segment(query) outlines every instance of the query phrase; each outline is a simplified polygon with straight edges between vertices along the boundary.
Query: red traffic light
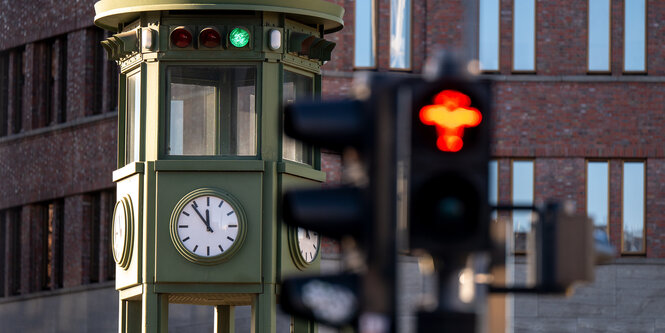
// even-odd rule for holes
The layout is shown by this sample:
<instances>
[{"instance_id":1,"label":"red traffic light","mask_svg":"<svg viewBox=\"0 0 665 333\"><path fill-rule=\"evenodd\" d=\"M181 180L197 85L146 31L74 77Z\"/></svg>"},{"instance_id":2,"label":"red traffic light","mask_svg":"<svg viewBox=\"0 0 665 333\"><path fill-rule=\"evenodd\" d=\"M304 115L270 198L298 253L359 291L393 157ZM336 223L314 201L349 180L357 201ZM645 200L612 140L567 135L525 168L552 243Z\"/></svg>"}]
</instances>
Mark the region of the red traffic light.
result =
<instances>
[{"instance_id":1,"label":"red traffic light","mask_svg":"<svg viewBox=\"0 0 665 333\"><path fill-rule=\"evenodd\" d=\"M171 43L177 47L184 48L190 45L192 41L192 35L190 31L183 27L178 27L171 32L170 37Z\"/></svg>"},{"instance_id":2,"label":"red traffic light","mask_svg":"<svg viewBox=\"0 0 665 333\"><path fill-rule=\"evenodd\" d=\"M470 97L460 92L453 90L444 90L437 94L433 100L434 104L421 107L419 116L422 123L426 125L432 125L436 126L438 136L436 144L439 150L446 152L456 152L462 149L463 143L464 128L478 126L482 120L482 114L478 109L470 107L471 103Z\"/></svg>"}]
</instances>

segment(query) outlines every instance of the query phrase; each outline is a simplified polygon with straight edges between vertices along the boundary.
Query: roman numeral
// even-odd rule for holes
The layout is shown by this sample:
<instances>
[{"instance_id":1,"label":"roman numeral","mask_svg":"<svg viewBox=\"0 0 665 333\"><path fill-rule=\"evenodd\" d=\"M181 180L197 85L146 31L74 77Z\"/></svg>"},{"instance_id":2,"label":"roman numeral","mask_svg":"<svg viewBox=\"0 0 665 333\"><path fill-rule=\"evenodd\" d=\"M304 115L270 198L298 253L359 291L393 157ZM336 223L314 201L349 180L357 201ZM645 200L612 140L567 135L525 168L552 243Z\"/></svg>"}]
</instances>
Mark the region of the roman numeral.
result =
<instances>
[{"instance_id":1,"label":"roman numeral","mask_svg":"<svg viewBox=\"0 0 665 333\"><path fill-rule=\"evenodd\" d=\"M227 236L227 239L233 242L235 240L229 236Z\"/></svg>"},{"instance_id":2,"label":"roman numeral","mask_svg":"<svg viewBox=\"0 0 665 333\"><path fill-rule=\"evenodd\" d=\"M219 207L221 207L224 203L224 202L222 199L220 203L218 206Z\"/></svg>"},{"instance_id":3,"label":"roman numeral","mask_svg":"<svg viewBox=\"0 0 665 333\"><path fill-rule=\"evenodd\" d=\"M186 237L186 238L181 241L184 242L190 239L190 237Z\"/></svg>"},{"instance_id":4,"label":"roman numeral","mask_svg":"<svg viewBox=\"0 0 665 333\"><path fill-rule=\"evenodd\" d=\"M193 250L193 252L196 252L197 248L198 250L198 245L196 245Z\"/></svg>"},{"instance_id":5,"label":"roman numeral","mask_svg":"<svg viewBox=\"0 0 665 333\"><path fill-rule=\"evenodd\" d=\"M227 216L229 216L235 212L233 211L229 211L231 212L227 213Z\"/></svg>"},{"instance_id":6,"label":"roman numeral","mask_svg":"<svg viewBox=\"0 0 665 333\"><path fill-rule=\"evenodd\" d=\"M188 228L188 225L179 225L179 228Z\"/></svg>"},{"instance_id":7,"label":"roman numeral","mask_svg":"<svg viewBox=\"0 0 665 333\"><path fill-rule=\"evenodd\" d=\"M182 213L186 216L190 216L190 214L186 212L183 211Z\"/></svg>"}]
</instances>

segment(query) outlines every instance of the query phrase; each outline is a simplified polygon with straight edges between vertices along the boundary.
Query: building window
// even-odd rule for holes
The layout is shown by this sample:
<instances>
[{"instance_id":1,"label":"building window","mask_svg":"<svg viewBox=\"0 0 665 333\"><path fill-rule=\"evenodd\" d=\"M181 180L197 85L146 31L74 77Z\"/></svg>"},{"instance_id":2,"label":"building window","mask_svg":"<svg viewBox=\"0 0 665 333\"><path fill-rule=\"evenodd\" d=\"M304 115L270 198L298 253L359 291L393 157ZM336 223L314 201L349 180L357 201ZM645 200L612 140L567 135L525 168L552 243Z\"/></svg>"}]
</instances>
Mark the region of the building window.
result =
<instances>
[{"instance_id":1,"label":"building window","mask_svg":"<svg viewBox=\"0 0 665 333\"><path fill-rule=\"evenodd\" d=\"M20 133L23 126L22 121L23 108L24 74L23 61L24 51L24 47L20 47L11 52L13 61L12 67L11 84L13 90L11 94L13 101L11 124L12 133L15 134Z\"/></svg>"},{"instance_id":2,"label":"building window","mask_svg":"<svg viewBox=\"0 0 665 333\"><path fill-rule=\"evenodd\" d=\"M535 44L536 20L535 18L536 8L535 0L514 0L513 35L513 71L535 71Z\"/></svg>"},{"instance_id":3,"label":"building window","mask_svg":"<svg viewBox=\"0 0 665 333\"><path fill-rule=\"evenodd\" d=\"M4 210L0 212L0 297L5 297L5 283L6 279L5 275L8 270L7 269L6 261L7 255L6 247L8 237L7 232L7 214Z\"/></svg>"},{"instance_id":4,"label":"building window","mask_svg":"<svg viewBox=\"0 0 665 333\"><path fill-rule=\"evenodd\" d=\"M516 160L512 164L512 203L515 205L533 205L534 197L534 161ZM512 212L513 220L514 242L513 248L515 252L522 252L526 251L526 244L527 236L531 228L532 212L523 210L516 210Z\"/></svg>"},{"instance_id":5,"label":"building window","mask_svg":"<svg viewBox=\"0 0 665 333\"><path fill-rule=\"evenodd\" d=\"M55 40L53 47L54 49L52 61L56 69L52 73L55 83L52 89L52 94L56 101L52 105L52 113L54 114L53 118L57 124L66 122L67 88L67 35L62 35Z\"/></svg>"},{"instance_id":6,"label":"building window","mask_svg":"<svg viewBox=\"0 0 665 333\"><path fill-rule=\"evenodd\" d=\"M624 71L629 72L642 72L646 71L646 8L645 0L625 0L624 5Z\"/></svg>"},{"instance_id":7,"label":"building window","mask_svg":"<svg viewBox=\"0 0 665 333\"><path fill-rule=\"evenodd\" d=\"M9 86L8 88L9 78L9 57L7 53L2 52L0 55L0 137L8 135L8 126L9 128L8 120Z\"/></svg>"},{"instance_id":8,"label":"building window","mask_svg":"<svg viewBox=\"0 0 665 333\"><path fill-rule=\"evenodd\" d=\"M100 281L100 257L101 229L101 192L96 192L86 196L86 204L88 211L83 215L87 217L85 223L87 224L85 228L88 234L89 248L87 252L89 255L88 266L89 270L88 275L89 277L88 282L93 283Z\"/></svg>"},{"instance_id":9,"label":"building window","mask_svg":"<svg viewBox=\"0 0 665 333\"><path fill-rule=\"evenodd\" d=\"M167 69L167 84L169 88L168 119L167 155L229 156L255 156L257 151L256 81L256 66L223 66L209 67L187 66L172 66Z\"/></svg>"},{"instance_id":10,"label":"building window","mask_svg":"<svg viewBox=\"0 0 665 333\"><path fill-rule=\"evenodd\" d=\"M623 162L623 180L622 233L622 253L629 254L637 253L638 254L644 253L645 209L645 166L644 162Z\"/></svg>"},{"instance_id":11,"label":"building window","mask_svg":"<svg viewBox=\"0 0 665 333\"><path fill-rule=\"evenodd\" d=\"M141 109L140 105L141 97L141 87L140 72L137 72L128 76L126 80L126 88L127 94L125 124L126 122L125 156L126 160L126 164L139 160L140 136L140 114Z\"/></svg>"},{"instance_id":12,"label":"building window","mask_svg":"<svg viewBox=\"0 0 665 333\"><path fill-rule=\"evenodd\" d=\"M593 221L595 228L603 230L607 232L608 225L609 205L609 170L607 161L587 161L586 203L586 208L587 214Z\"/></svg>"},{"instance_id":13,"label":"building window","mask_svg":"<svg viewBox=\"0 0 665 333\"><path fill-rule=\"evenodd\" d=\"M102 240L101 244L104 272L103 276L105 280L113 280L115 277L115 270L116 266L111 249L111 223L113 211L116 201L116 195L115 190L109 190L104 192L103 191L102 199L104 202L105 208L104 213L101 218L101 226L102 224L101 236Z\"/></svg>"},{"instance_id":14,"label":"building window","mask_svg":"<svg viewBox=\"0 0 665 333\"><path fill-rule=\"evenodd\" d=\"M411 69L411 0L391 0L390 42L390 68L395 69Z\"/></svg>"},{"instance_id":15,"label":"building window","mask_svg":"<svg viewBox=\"0 0 665 333\"><path fill-rule=\"evenodd\" d=\"M106 61L105 57L105 53L101 45L98 41L104 40L104 30L97 28L92 28L93 42L91 46L93 47L92 54L94 64L94 68L91 69L92 83L89 87L92 91L92 108L88 111L91 115L103 113L103 97L104 91L103 87L104 83L104 66Z\"/></svg>"},{"instance_id":16,"label":"building window","mask_svg":"<svg viewBox=\"0 0 665 333\"><path fill-rule=\"evenodd\" d=\"M499 0L480 0L479 5L479 55L480 69L484 71L499 71L499 15L500 11L499 6Z\"/></svg>"},{"instance_id":17,"label":"building window","mask_svg":"<svg viewBox=\"0 0 665 333\"><path fill-rule=\"evenodd\" d=\"M286 105L299 101L306 100L312 98L314 90L313 77L285 70L284 72L283 91L283 104ZM289 137L286 135L282 135L282 159L308 164L312 164L312 150L309 145Z\"/></svg>"},{"instance_id":18,"label":"building window","mask_svg":"<svg viewBox=\"0 0 665 333\"><path fill-rule=\"evenodd\" d=\"M588 70L605 72L610 71L610 19L611 15L610 4L610 0L589 0L588 17Z\"/></svg>"},{"instance_id":19,"label":"building window","mask_svg":"<svg viewBox=\"0 0 665 333\"><path fill-rule=\"evenodd\" d=\"M488 199L490 205L498 205L498 160L492 160L489 162L488 185ZM497 212L493 211L491 214L492 219L495 219L497 216Z\"/></svg>"},{"instance_id":20,"label":"building window","mask_svg":"<svg viewBox=\"0 0 665 333\"><path fill-rule=\"evenodd\" d=\"M8 296L20 294L21 290L21 229L21 208L17 207L8 210L6 217L7 219L7 226L8 244L7 248L9 252L7 266L8 290L7 294Z\"/></svg>"},{"instance_id":21,"label":"building window","mask_svg":"<svg viewBox=\"0 0 665 333\"><path fill-rule=\"evenodd\" d=\"M40 208L43 214L42 219L42 243L42 254L41 283L41 289L45 290L61 288L63 279L63 254L64 244L63 239L64 205L64 201L60 200L44 204Z\"/></svg>"},{"instance_id":22,"label":"building window","mask_svg":"<svg viewBox=\"0 0 665 333\"><path fill-rule=\"evenodd\" d=\"M372 68L376 66L376 52L375 54L376 44L375 17L375 0L357 0L355 3L355 41L354 66L357 68Z\"/></svg>"}]
</instances>

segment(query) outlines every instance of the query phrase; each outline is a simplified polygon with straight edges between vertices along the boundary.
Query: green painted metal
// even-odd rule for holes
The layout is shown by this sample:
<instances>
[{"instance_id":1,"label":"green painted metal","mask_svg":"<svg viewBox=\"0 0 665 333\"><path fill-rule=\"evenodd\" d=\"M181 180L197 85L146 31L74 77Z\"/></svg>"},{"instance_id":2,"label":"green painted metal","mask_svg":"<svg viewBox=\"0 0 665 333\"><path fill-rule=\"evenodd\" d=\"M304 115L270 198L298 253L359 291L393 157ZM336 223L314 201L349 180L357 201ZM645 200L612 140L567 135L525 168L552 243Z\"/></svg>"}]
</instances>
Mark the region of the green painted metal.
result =
<instances>
[{"instance_id":1,"label":"green painted metal","mask_svg":"<svg viewBox=\"0 0 665 333\"><path fill-rule=\"evenodd\" d=\"M281 13L308 24L321 24L326 33L336 32L342 29L344 9L336 4L321 0L309 0L305 1L297 0L200 0L196 1L176 0L100 0L95 5L96 16L94 20L95 24L107 30L114 31L120 26L138 19L141 13L148 12L171 11L226 11L252 11Z\"/></svg>"}]
</instances>

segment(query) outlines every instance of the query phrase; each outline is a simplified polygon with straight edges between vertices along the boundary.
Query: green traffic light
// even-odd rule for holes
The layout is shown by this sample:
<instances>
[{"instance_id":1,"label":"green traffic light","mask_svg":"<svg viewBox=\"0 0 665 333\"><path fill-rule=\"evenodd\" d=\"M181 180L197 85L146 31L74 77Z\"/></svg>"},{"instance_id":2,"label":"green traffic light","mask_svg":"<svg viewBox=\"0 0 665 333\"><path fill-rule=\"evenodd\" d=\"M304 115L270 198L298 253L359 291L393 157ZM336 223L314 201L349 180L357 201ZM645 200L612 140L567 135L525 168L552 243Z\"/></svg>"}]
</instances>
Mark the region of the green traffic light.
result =
<instances>
[{"instance_id":1,"label":"green traffic light","mask_svg":"<svg viewBox=\"0 0 665 333\"><path fill-rule=\"evenodd\" d=\"M250 36L248 31L242 28L238 27L232 30L229 35L229 39L231 44L236 47L239 48L245 47L249 42Z\"/></svg>"}]
</instances>

